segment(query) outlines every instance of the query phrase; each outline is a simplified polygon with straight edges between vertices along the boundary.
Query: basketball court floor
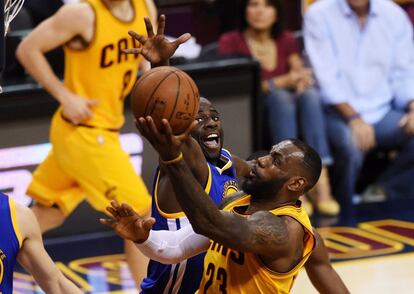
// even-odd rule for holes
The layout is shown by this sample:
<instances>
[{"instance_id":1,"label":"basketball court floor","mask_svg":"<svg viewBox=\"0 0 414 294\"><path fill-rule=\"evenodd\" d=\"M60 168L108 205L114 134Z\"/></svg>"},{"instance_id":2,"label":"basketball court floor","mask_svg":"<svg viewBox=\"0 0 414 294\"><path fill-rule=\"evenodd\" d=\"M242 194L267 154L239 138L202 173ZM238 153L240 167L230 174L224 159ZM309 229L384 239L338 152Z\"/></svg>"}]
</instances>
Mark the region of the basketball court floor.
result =
<instances>
[{"instance_id":1,"label":"basketball court floor","mask_svg":"<svg viewBox=\"0 0 414 294\"><path fill-rule=\"evenodd\" d=\"M328 219L315 217L312 222L318 226L318 230L325 239L326 244L329 249L334 266L345 282L352 293L362 294L369 293L383 294L387 293L413 293L414 279L414 206L412 199L394 200L385 203L378 203L359 205L354 217L343 219ZM87 293L136 293L122 254L122 241L111 232L102 232L93 234L46 239L46 247L50 254L64 274L72 280ZM34 284L31 276L18 269L14 278L14 293L23 294L42 293ZM317 293L303 270L297 279L292 294Z\"/></svg>"}]
</instances>

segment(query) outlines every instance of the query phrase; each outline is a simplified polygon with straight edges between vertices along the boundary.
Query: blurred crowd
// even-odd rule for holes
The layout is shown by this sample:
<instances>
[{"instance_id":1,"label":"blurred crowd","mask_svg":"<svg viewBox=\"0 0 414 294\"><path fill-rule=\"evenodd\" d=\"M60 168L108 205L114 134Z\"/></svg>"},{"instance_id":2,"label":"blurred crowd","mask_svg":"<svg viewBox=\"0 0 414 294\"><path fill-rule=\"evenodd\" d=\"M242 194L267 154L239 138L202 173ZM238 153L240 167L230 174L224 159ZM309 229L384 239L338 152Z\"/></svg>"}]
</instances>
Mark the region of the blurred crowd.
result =
<instances>
[{"instance_id":1,"label":"blurred crowd","mask_svg":"<svg viewBox=\"0 0 414 294\"><path fill-rule=\"evenodd\" d=\"M247 56L255 59L261 64L261 98L265 106L264 121L265 129L255 131L265 133L269 146L287 138L299 138L317 150L323 160L323 170L318 185L301 199L310 214L315 210L324 215L338 215L341 211L349 214L355 201L382 201L387 199L414 196L414 92L414 48L413 40L414 0L333 0L303 1L303 27L300 31L290 32L285 29L285 12L282 0L217 0L208 2L217 9L221 24L220 30L224 32L216 40L216 54L224 57ZM12 29L19 29L20 23L25 28L33 28L52 15L64 4L73 1L49 0L26 0L24 9ZM365 165L371 165L375 180L358 185ZM386 169L378 171L375 167L380 160L386 162Z\"/></svg>"}]
</instances>

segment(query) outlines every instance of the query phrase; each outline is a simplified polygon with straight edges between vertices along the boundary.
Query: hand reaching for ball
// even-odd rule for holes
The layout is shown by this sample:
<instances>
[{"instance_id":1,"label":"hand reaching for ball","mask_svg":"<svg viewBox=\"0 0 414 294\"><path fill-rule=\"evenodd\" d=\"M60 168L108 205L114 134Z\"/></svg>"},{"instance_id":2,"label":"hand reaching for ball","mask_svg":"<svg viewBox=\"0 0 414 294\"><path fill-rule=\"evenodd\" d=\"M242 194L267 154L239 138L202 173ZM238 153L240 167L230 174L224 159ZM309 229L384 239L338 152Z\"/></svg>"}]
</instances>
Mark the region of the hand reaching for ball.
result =
<instances>
[{"instance_id":1,"label":"hand reaching for ball","mask_svg":"<svg viewBox=\"0 0 414 294\"><path fill-rule=\"evenodd\" d=\"M157 33L155 34L149 17L144 18L145 23L147 32L147 37L140 35L133 31L128 32L130 36L139 41L142 46L138 48L127 49L122 51L128 54L141 54L151 63L153 67L156 66L168 65L168 61L182 43L184 43L191 38L191 35L188 33L183 34L178 38L171 42L166 39L164 35L164 32L166 20L165 15L160 15L158 22L158 26Z\"/></svg>"},{"instance_id":2,"label":"hand reaching for ball","mask_svg":"<svg viewBox=\"0 0 414 294\"><path fill-rule=\"evenodd\" d=\"M196 126L197 122L193 121L183 133L178 135L174 135L170 125L167 119L162 119L160 131L156 127L153 119L149 116L146 117L141 117L135 122L137 127L140 132L151 144L158 153L162 161L169 161L176 158L180 155L183 142L189 139L190 133L192 129Z\"/></svg>"}]
</instances>

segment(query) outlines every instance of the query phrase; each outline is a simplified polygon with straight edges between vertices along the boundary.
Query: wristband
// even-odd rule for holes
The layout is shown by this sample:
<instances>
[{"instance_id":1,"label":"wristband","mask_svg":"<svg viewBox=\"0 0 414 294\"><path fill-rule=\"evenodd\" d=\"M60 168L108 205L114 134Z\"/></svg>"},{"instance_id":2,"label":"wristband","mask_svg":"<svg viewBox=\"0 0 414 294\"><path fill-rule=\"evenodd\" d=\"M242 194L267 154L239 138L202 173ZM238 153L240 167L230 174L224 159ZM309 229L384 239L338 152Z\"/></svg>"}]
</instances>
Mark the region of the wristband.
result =
<instances>
[{"instance_id":1,"label":"wristband","mask_svg":"<svg viewBox=\"0 0 414 294\"><path fill-rule=\"evenodd\" d=\"M361 117L359 113L355 113L346 117L346 120L348 123L354 120L362 118Z\"/></svg>"},{"instance_id":2,"label":"wristband","mask_svg":"<svg viewBox=\"0 0 414 294\"><path fill-rule=\"evenodd\" d=\"M165 161L160 158L160 162L165 165L168 165L176 163L182 160L183 158L183 154L181 151L180 154L175 158L171 160Z\"/></svg>"}]
</instances>

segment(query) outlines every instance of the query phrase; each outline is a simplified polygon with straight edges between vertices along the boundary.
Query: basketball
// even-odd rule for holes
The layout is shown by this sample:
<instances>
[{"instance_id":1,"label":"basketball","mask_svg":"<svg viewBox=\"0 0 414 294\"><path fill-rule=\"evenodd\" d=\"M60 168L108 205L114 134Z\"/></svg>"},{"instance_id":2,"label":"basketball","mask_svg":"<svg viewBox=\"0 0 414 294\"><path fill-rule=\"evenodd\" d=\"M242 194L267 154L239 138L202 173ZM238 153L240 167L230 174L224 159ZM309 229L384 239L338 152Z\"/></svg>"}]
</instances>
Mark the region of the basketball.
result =
<instances>
[{"instance_id":1,"label":"basketball","mask_svg":"<svg viewBox=\"0 0 414 294\"><path fill-rule=\"evenodd\" d=\"M175 135L183 133L194 120L199 108L199 94L197 86L190 76L178 68L167 66L152 69L141 76L136 83L131 93L131 105L135 118L150 116L152 117L157 128L159 130L161 126L161 120L164 118L168 120Z\"/></svg>"}]
</instances>

